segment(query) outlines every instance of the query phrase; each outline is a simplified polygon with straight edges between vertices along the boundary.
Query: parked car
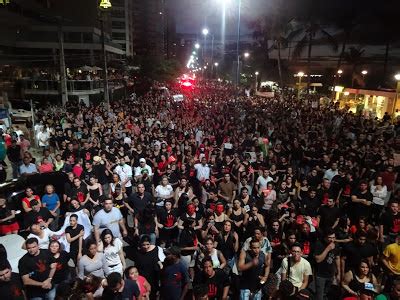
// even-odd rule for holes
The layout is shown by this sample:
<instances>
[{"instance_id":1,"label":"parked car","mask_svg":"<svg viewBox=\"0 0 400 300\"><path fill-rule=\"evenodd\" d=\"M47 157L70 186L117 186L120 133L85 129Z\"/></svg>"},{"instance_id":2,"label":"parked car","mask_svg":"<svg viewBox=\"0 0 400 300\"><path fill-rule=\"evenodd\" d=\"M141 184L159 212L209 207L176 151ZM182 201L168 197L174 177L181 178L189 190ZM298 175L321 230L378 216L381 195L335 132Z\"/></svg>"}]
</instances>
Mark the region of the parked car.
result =
<instances>
[{"instance_id":1,"label":"parked car","mask_svg":"<svg viewBox=\"0 0 400 300\"><path fill-rule=\"evenodd\" d=\"M50 173L36 174L32 175L18 178L17 180L13 180L0 184L0 195L6 199L8 204L10 208L16 211L22 211L22 200L25 196L25 189L28 187L32 188L35 194L39 195L41 197L44 193L44 189L47 184L52 184L54 187L61 200L64 192L64 186L68 179L67 173L59 172L48 172ZM24 215L25 214L21 213L16 214L16 218L21 228L23 228L24 223L23 220Z\"/></svg>"}]
</instances>

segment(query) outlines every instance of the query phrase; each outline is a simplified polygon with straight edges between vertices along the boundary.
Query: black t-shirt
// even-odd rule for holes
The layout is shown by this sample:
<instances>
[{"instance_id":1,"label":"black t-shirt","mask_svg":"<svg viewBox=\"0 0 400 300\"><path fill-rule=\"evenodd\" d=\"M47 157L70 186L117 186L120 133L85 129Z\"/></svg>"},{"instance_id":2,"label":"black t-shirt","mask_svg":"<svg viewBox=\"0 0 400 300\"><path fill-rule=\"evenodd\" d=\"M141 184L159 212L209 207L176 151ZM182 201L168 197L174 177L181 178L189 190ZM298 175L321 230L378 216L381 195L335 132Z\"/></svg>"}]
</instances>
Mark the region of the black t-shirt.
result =
<instances>
[{"instance_id":1,"label":"black t-shirt","mask_svg":"<svg viewBox=\"0 0 400 300\"><path fill-rule=\"evenodd\" d=\"M60 255L58 258L54 258L54 262L57 262L56 271L53 277L53 283L56 284L60 283L68 278L68 273L69 269L68 265L69 257L68 253L64 251L61 251Z\"/></svg>"},{"instance_id":2,"label":"black t-shirt","mask_svg":"<svg viewBox=\"0 0 400 300\"><path fill-rule=\"evenodd\" d=\"M65 230L65 234L69 233L71 238L72 238L78 235L84 228L81 224L77 224L77 226L74 230L71 226L68 226ZM77 254L79 250L79 239L77 239L70 243L70 253Z\"/></svg>"},{"instance_id":3,"label":"black t-shirt","mask_svg":"<svg viewBox=\"0 0 400 300\"><path fill-rule=\"evenodd\" d=\"M151 194L145 191L143 196L141 198L140 195L138 193L134 193L129 196L128 199L128 203L130 206L130 207L134 209L136 215L137 214L141 214L148 205L152 203L153 198Z\"/></svg>"},{"instance_id":4,"label":"black t-shirt","mask_svg":"<svg viewBox=\"0 0 400 300\"><path fill-rule=\"evenodd\" d=\"M93 165L93 170L94 174L98 180L99 183L103 185L107 183L108 183L108 178L106 174L106 168L105 164L99 164L97 165Z\"/></svg>"},{"instance_id":5,"label":"black t-shirt","mask_svg":"<svg viewBox=\"0 0 400 300\"><path fill-rule=\"evenodd\" d=\"M41 249L39 255L33 256L28 253L23 256L19 261L18 267L20 276L28 275L31 279L36 281L41 282L45 281L49 276L50 270L50 265L55 261L49 251ZM48 291L40 287L28 285L29 286L25 286L28 297L43 297Z\"/></svg>"},{"instance_id":6,"label":"black t-shirt","mask_svg":"<svg viewBox=\"0 0 400 300\"><path fill-rule=\"evenodd\" d=\"M90 183L90 179L94 174L94 170L92 169L91 171L87 170L83 171L81 175L81 179L86 183L88 184Z\"/></svg>"},{"instance_id":7,"label":"black t-shirt","mask_svg":"<svg viewBox=\"0 0 400 300\"><path fill-rule=\"evenodd\" d=\"M346 182L346 181L345 177L338 174L333 177L331 181L331 188L334 199L337 199L337 195L338 196L341 189L344 189Z\"/></svg>"},{"instance_id":8,"label":"black t-shirt","mask_svg":"<svg viewBox=\"0 0 400 300\"><path fill-rule=\"evenodd\" d=\"M29 211L26 215L25 218L25 223L26 227L28 227L33 224L37 224L41 222L41 221L46 222L49 220L47 219L53 218L53 217L47 208L43 207L38 211L38 212L34 210Z\"/></svg>"},{"instance_id":9,"label":"black t-shirt","mask_svg":"<svg viewBox=\"0 0 400 300\"><path fill-rule=\"evenodd\" d=\"M19 274L13 272L11 276L11 278L9 282L0 281L0 291L1 299L3 299L24 300L25 298L23 292L23 285L20 277Z\"/></svg>"},{"instance_id":10,"label":"black t-shirt","mask_svg":"<svg viewBox=\"0 0 400 300\"><path fill-rule=\"evenodd\" d=\"M400 212L395 215L394 215L390 212L386 212L381 216L380 225L383 225L383 232L385 235L389 235L394 236L400 232Z\"/></svg>"},{"instance_id":11,"label":"black t-shirt","mask_svg":"<svg viewBox=\"0 0 400 300\"><path fill-rule=\"evenodd\" d=\"M194 230L190 228L190 229L185 228L185 229L182 230L179 240L179 245L181 248L192 247L197 246L197 239L196 234ZM190 255L194 253L194 250L182 250L182 255Z\"/></svg>"},{"instance_id":12,"label":"black t-shirt","mask_svg":"<svg viewBox=\"0 0 400 300\"><path fill-rule=\"evenodd\" d=\"M330 251L329 251L325 258L322 262L318 263L316 263L316 268L315 270L318 277L328 278L332 278L334 276L335 272L335 263L336 257L340 256L339 255L339 251L338 247L334 247L336 248ZM314 256L319 255L324 251L327 246L327 244L320 241L315 242L314 252Z\"/></svg>"},{"instance_id":13,"label":"black t-shirt","mask_svg":"<svg viewBox=\"0 0 400 300\"><path fill-rule=\"evenodd\" d=\"M321 229L325 229L330 228L334 225L335 221L340 217L341 213L339 208L335 207L321 206L318 211L318 215L321 217L319 225Z\"/></svg>"},{"instance_id":14,"label":"black t-shirt","mask_svg":"<svg viewBox=\"0 0 400 300\"><path fill-rule=\"evenodd\" d=\"M365 259L369 257L377 255L377 251L375 247L369 243L366 243L363 245L356 244L355 242L352 242L345 245L344 246L342 252L342 256L347 258L346 259L346 266L345 271L347 271L351 269L354 270L358 267L362 259Z\"/></svg>"},{"instance_id":15,"label":"black t-shirt","mask_svg":"<svg viewBox=\"0 0 400 300\"><path fill-rule=\"evenodd\" d=\"M372 206L367 206L363 204L359 203L353 203L353 212L356 219L362 216L368 217L370 214L370 207ZM373 198L373 195L368 191L361 193L362 192L358 190L352 195L354 195L359 199L365 199L370 202L372 202Z\"/></svg>"},{"instance_id":16,"label":"black t-shirt","mask_svg":"<svg viewBox=\"0 0 400 300\"><path fill-rule=\"evenodd\" d=\"M317 197L311 198L308 195L306 198L302 200L301 204L304 210L304 211L307 216L316 217L317 215L318 209L321 205L321 203L319 199Z\"/></svg>"},{"instance_id":17,"label":"black t-shirt","mask_svg":"<svg viewBox=\"0 0 400 300\"><path fill-rule=\"evenodd\" d=\"M129 279L124 279L124 287L122 291L123 292L116 292L116 293L110 289L106 287L103 292L102 297L103 300L131 300L140 296L140 291L138 285L133 281Z\"/></svg>"},{"instance_id":18,"label":"black t-shirt","mask_svg":"<svg viewBox=\"0 0 400 300\"><path fill-rule=\"evenodd\" d=\"M86 196L88 193L88 191L86 185L83 183L81 183L79 187L73 186L72 190L71 191L71 199L75 199L79 201L79 202L83 202L86 200Z\"/></svg>"},{"instance_id":19,"label":"black t-shirt","mask_svg":"<svg viewBox=\"0 0 400 300\"><path fill-rule=\"evenodd\" d=\"M168 266L164 268L161 272L161 295L162 295L161 299L167 299L171 300L176 299L180 299L182 291L182 287L189 282L189 276L187 268L182 262L178 262Z\"/></svg>"},{"instance_id":20,"label":"black t-shirt","mask_svg":"<svg viewBox=\"0 0 400 300\"><path fill-rule=\"evenodd\" d=\"M168 213L165 209L161 211L160 211L158 215L159 221L160 224L164 225L164 228L169 228L173 226L177 221L177 214L176 210L173 209L169 212Z\"/></svg>"},{"instance_id":21,"label":"black t-shirt","mask_svg":"<svg viewBox=\"0 0 400 300\"><path fill-rule=\"evenodd\" d=\"M195 286L197 285L204 284L208 286L208 299L213 300L215 300L222 299L223 293L224 288L230 285L229 279L227 275L225 274L223 270L219 269L215 269L215 275L211 278L202 272L195 276L193 285Z\"/></svg>"}]
</instances>

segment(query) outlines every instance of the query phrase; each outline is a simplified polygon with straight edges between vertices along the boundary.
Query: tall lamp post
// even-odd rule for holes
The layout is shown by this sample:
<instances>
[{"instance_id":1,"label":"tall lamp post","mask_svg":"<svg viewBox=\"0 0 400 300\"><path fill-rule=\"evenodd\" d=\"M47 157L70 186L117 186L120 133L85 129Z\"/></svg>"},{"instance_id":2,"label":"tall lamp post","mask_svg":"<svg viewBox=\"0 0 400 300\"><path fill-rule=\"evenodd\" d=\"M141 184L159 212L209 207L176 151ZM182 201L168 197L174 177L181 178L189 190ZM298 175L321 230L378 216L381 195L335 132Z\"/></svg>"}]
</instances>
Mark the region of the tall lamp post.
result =
<instances>
[{"instance_id":1,"label":"tall lamp post","mask_svg":"<svg viewBox=\"0 0 400 300\"><path fill-rule=\"evenodd\" d=\"M396 97L394 101L393 109L392 114L392 118L394 121L394 114L396 109L398 98L399 100L400 88L400 73L399 73L394 76L394 77L397 83L396 86Z\"/></svg>"},{"instance_id":2,"label":"tall lamp post","mask_svg":"<svg viewBox=\"0 0 400 300\"><path fill-rule=\"evenodd\" d=\"M214 63L215 68L215 72L217 78L218 76L218 69L219 63L217 62Z\"/></svg>"},{"instance_id":3,"label":"tall lamp post","mask_svg":"<svg viewBox=\"0 0 400 300\"><path fill-rule=\"evenodd\" d=\"M257 93L258 85L258 77L259 73L257 70L255 73L256 78L255 76L255 90Z\"/></svg>"},{"instance_id":4,"label":"tall lamp post","mask_svg":"<svg viewBox=\"0 0 400 300\"><path fill-rule=\"evenodd\" d=\"M206 28L203 28L202 31L202 33L204 37L204 44L202 50L202 54L203 62L205 61L205 57L206 53L204 52L206 52L205 47L206 49L207 36L209 32L210 31Z\"/></svg>"},{"instance_id":5,"label":"tall lamp post","mask_svg":"<svg viewBox=\"0 0 400 300\"><path fill-rule=\"evenodd\" d=\"M101 26L101 35L102 49L103 55L104 77L104 99L106 103L106 107L108 111L110 110L109 89L108 84L108 80L107 59L107 55L105 47L105 41L104 24L104 20L105 12L112 7L110 0L101 0L99 6L101 14L100 18Z\"/></svg>"},{"instance_id":6,"label":"tall lamp post","mask_svg":"<svg viewBox=\"0 0 400 300\"><path fill-rule=\"evenodd\" d=\"M302 77L305 75L304 72L301 71L297 73L298 81L298 89L297 98L299 102L300 99L300 95L301 85Z\"/></svg>"}]
</instances>

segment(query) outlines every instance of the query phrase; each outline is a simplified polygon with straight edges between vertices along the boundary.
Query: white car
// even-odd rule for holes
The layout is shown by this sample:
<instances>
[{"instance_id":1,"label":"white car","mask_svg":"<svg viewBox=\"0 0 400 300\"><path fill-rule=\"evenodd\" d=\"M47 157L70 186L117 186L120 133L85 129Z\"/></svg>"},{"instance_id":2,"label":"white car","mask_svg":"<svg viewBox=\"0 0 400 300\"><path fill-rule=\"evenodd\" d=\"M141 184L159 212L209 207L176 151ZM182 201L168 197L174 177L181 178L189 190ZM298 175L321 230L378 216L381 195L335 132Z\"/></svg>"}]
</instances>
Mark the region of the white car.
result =
<instances>
[{"instance_id":1,"label":"white car","mask_svg":"<svg viewBox=\"0 0 400 300\"><path fill-rule=\"evenodd\" d=\"M21 257L25 255L27 251L21 248L25 240L24 238L16 234L10 234L12 235L7 235L0 237L0 244L1 244L5 247L7 254L7 258L10 263L13 272L19 273L18 267L18 263Z\"/></svg>"}]
</instances>

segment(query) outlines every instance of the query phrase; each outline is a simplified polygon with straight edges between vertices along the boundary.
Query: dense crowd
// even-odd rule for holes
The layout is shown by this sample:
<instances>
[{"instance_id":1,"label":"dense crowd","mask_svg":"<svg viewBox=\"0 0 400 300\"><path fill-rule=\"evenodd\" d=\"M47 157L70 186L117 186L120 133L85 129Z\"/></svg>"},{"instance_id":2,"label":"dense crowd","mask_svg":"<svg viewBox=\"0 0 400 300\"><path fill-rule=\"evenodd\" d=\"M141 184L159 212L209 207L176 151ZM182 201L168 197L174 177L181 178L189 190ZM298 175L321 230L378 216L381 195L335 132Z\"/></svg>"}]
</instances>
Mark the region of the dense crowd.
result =
<instances>
[{"instance_id":1,"label":"dense crowd","mask_svg":"<svg viewBox=\"0 0 400 300\"><path fill-rule=\"evenodd\" d=\"M21 134L6 134L7 154L14 178L55 171L67 173L63 191L58 191L49 183L42 192L27 186L21 205L24 225L15 221L15 212L4 199L0 199L0 233L4 235L29 230L24 246L27 252L19 261L19 274L12 271L4 249L0 261L0 292L2 299L159 299L378 299L400 299L400 180L397 154L400 146L399 126L387 114L383 120L371 119L339 109L338 104L318 105L315 96L307 96L301 101L289 93L269 99L254 97L236 97L231 86L207 80L185 94L185 101L177 103L156 88L140 98L113 103L109 112L103 106L89 107L77 104L64 110L39 111L35 139L44 155L37 159L30 154L30 142ZM178 92L171 88L170 95Z\"/></svg>"}]
</instances>

